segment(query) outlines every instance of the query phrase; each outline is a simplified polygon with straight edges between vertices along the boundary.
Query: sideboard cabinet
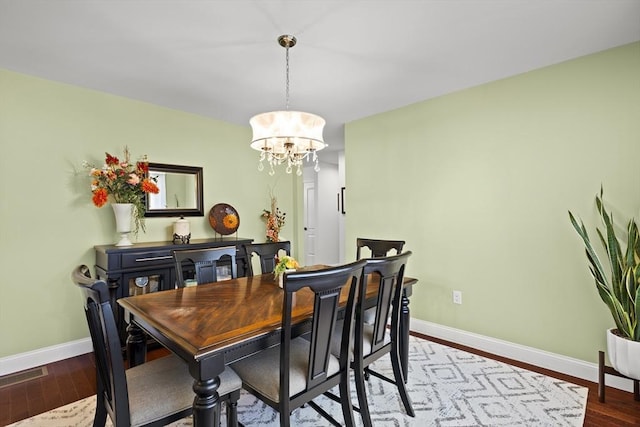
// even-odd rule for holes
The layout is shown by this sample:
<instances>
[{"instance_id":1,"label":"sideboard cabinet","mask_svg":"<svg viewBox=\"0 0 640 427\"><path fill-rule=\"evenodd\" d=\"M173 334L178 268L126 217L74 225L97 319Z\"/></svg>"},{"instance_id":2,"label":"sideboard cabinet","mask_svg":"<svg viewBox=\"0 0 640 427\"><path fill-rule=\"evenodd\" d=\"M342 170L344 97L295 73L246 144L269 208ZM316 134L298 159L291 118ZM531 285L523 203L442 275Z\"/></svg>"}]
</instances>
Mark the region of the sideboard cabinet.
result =
<instances>
[{"instance_id":1,"label":"sideboard cabinet","mask_svg":"<svg viewBox=\"0 0 640 427\"><path fill-rule=\"evenodd\" d=\"M171 241L163 242L152 242L140 243L125 247L110 245L95 246L96 263L95 268L97 277L105 281L109 286L112 305L122 345L125 346L127 335L123 309L115 302L119 298L175 288L176 276L172 252L175 250L188 249L211 248L227 246L236 246L236 260L238 276L246 276L247 260L243 245L252 242L253 239L221 237L209 239L196 239L187 244L175 244ZM220 268L224 270L226 268L223 264Z\"/></svg>"}]
</instances>

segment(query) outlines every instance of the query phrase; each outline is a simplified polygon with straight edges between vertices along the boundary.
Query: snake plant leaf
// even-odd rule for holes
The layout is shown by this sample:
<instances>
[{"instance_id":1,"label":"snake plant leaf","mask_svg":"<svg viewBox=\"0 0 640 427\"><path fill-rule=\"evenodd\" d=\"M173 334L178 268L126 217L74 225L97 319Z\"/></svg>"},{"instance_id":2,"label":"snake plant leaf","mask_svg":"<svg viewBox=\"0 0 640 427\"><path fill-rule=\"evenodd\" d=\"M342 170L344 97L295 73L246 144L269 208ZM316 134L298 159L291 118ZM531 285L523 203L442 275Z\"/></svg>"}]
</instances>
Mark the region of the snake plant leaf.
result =
<instances>
[{"instance_id":1,"label":"snake plant leaf","mask_svg":"<svg viewBox=\"0 0 640 427\"><path fill-rule=\"evenodd\" d=\"M625 311L622 305L613 293L612 294L606 286L598 286L599 293L602 299L608 307L611 313L618 330L626 336L629 336L629 330L630 320L629 316Z\"/></svg>"},{"instance_id":2,"label":"snake plant leaf","mask_svg":"<svg viewBox=\"0 0 640 427\"><path fill-rule=\"evenodd\" d=\"M633 337L634 342L635 341L640 341L640 327L638 327L638 319L640 319L640 286L636 291L635 300L634 298L635 304L635 329Z\"/></svg>"},{"instance_id":3,"label":"snake plant leaf","mask_svg":"<svg viewBox=\"0 0 640 427\"><path fill-rule=\"evenodd\" d=\"M572 224L575 229L582 239L585 246L585 250L590 261L594 268L597 272L599 277L606 277L602 266L600 261L597 255L593 249L586 229L582 221L581 220L579 224L571 212L569 210L569 216Z\"/></svg>"},{"instance_id":4,"label":"snake plant leaf","mask_svg":"<svg viewBox=\"0 0 640 427\"><path fill-rule=\"evenodd\" d=\"M629 267L625 272L623 278L624 276L625 294L620 298L625 310L629 311L634 309L635 301L635 296L637 288L635 278L634 271L633 267Z\"/></svg>"},{"instance_id":5,"label":"snake plant leaf","mask_svg":"<svg viewBox=\"0 0 640 427\"><path fill-rule=\"evenodd\" d=\"M591 256L586 250L587 257L591 264L591 266L589 267L592 274L597 281L601 283L606 284L606 277L604 276L604 272L597 270L593 267L595 264L595 262Z\"/></svg>"},{"instance_id":6,"label":"snake plant leaf","mask_svg":"<svg viewBox=\"0 0 640 427\"><path fill-rule=\"evenodd\" d=\"M619 242L616 236L611 219L609 215L604 208L604 207L600 198L596 197L598 208L599 211L606 230L607 243L605 247L606 248L610 263L611 275L612 273L611 281L614 286L614 292L619 296L621 289L621 252ZM597 232L601 235L600 231Z\"/></svg>"},{"instance_id":7,"label":"snake plant leaf","mask_svg":"<svg viewBox=\"0 0 640 427\"><path fill-rule=\"evenodd\" d=\"M638 231L637 226L634 221L630 221L627 228L627 252L625 258L626 265L632 265L637 264L636 253L636 249L638 246Z\"/></svg>"}]
</instances>

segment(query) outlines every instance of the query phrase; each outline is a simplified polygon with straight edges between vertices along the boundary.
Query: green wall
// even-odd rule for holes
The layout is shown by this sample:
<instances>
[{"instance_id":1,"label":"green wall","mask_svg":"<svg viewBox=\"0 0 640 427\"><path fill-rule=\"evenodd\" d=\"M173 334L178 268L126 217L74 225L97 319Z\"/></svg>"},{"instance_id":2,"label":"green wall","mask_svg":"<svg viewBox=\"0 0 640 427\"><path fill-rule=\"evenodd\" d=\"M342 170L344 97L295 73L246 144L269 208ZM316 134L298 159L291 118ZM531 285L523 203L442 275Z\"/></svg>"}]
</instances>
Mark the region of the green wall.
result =
<instances>
[{"instance_id":1,"label":"green wall","mask_svg":"<svg viewBox=\"0 0 640 427\"><path fill-rule=\"evenodd\" d=\"M415 252L408 266L408 274L420 279L411 303L412 317L588 361L595 361L598 350L605 348L605 329L614 325L606 308L597 295L580 240L570 224L567 209L581 216L591 231L596 224L594 196L603 184L606 200L621 226L640 210L640 43L635 43L355 121L346 126L346 183L349 207L346 219L346 254L353 253L356 237L406 239L406 248ZM452 305L452 290L462 290L463 305Z\"/></svg>"},{"instance_id":2,"label":"green wall","mask_svg":"<svg viewBox=\"0 0 640 427\"><path fill-rule=\"evenodd\" d=\"M95 208L91 203L88 177L82 166L83 160L102 165L105 150L117 156L127 144L134 158L146 154L151 162L203 166L205 213L216 203L223 202L233 205L240 214L239 236L264 241L264 224L260 217L263 208L269 208L269 186L273 187L281 208L291 219L282 232L296 242L300 183L294 176L281 175L273 178L257 171L258 154L249 148L250 132L248 125L243 127L103 93L0 70L0 273L0 357L7 356L88 337L79 291L71 284L70 273L75 266L82 263L92 266L94 262L93 246L117 242L113 212L109 207ZM151 218L146 220L147 232L139 234L137 242L170 240L174 218ZM193 239L215 237L206 216L189 218Z\"/></svg>"}]
</instances>

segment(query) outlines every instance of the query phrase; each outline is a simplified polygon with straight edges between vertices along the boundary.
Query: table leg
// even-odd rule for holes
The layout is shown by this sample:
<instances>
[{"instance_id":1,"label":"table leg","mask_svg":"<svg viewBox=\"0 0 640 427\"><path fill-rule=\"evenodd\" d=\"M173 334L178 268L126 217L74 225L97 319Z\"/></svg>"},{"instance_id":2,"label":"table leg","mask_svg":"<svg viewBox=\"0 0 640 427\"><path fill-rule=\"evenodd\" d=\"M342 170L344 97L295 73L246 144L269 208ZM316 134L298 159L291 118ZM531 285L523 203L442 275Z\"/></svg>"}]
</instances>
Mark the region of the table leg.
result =
<instances>
[{"instance_id":1,"label":"table leg","mask_svg":"<svg viewBox=\"0 0 640 427\"><path fill-rule=\"evenodd\" d=\"M401 300L401 307L399 331L399 348L400 360L403 376L406 384L408 377L408 363L409 343L410 319L409 300L406 293L406 289L404 288Z\"/></svg>"},{"instance_id":2,"label":"table leg","mask_svg":"<svg viewBox=\"0 0 640 427\"><path fill-rule=\"evenodd\" d=\"M194 399L193 408L193 423L195 427L210 426L219 426L220 422L220 413L219 396L217 392L220 382L219 377L216 376L214 379L202 380L194 380L193 389L196 395Z\"/></svg>"},{"instance_id":3,"label":"table leg","mask_svg":"<svg viewBox=\"0 0 640 427\"><path fill-rule=\"evenodd\" d=\"M142 329L133 322L130 321L127 327L128 336L126 342L126 349L128 362L130 368L141 364L146 361L146 336Z\"/></svg>"}]
</instances>

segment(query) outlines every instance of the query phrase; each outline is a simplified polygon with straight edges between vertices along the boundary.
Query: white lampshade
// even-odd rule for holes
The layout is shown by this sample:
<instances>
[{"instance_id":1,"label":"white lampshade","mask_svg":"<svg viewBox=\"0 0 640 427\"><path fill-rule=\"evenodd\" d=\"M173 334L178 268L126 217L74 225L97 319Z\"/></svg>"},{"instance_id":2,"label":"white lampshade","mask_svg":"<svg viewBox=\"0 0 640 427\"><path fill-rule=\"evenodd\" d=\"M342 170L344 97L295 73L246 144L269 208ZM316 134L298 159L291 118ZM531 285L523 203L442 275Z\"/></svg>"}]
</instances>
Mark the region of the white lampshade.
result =
<instances>
[{"instance_id":1,"label":"white lampshade","mask_svg":"<svg viewBox=\"0 0 640 427\"><path fill-rule=\"evenodd\" d=\"M259 151L268 151L279 154L292 150L296 153L302 153L321 150L327 146L323 140L323 129L326 123L324 119L314 114L303 112L286 110L288 111L275 111L258 114L250 119L253 135L251 147ZM285 143L294 144L294 147L285 147Z\"/></svg>"}]
</instances>

